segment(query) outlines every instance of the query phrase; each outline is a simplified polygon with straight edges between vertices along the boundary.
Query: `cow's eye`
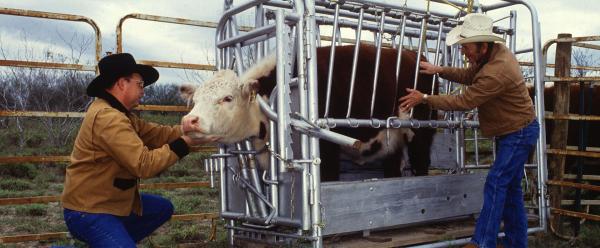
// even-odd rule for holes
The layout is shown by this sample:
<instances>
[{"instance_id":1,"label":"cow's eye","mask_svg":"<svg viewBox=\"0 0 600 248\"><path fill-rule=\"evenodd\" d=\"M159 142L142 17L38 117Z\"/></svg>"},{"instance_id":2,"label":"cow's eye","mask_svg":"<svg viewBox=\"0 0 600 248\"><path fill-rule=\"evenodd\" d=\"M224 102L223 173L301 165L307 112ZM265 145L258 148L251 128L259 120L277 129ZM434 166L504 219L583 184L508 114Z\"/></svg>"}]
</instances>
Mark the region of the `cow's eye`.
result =
<instances>
[{"instance_id":1,"label":"cow's eye","mask_svg":"<svg viewBox=\"0 0 600 248\"><path fill-rule=\"evenodd\" d=\"M229 95L227 96L225 96L222 101L225 102L231 102L233 100L233 96Z\"/></svg>"}]
</instances>

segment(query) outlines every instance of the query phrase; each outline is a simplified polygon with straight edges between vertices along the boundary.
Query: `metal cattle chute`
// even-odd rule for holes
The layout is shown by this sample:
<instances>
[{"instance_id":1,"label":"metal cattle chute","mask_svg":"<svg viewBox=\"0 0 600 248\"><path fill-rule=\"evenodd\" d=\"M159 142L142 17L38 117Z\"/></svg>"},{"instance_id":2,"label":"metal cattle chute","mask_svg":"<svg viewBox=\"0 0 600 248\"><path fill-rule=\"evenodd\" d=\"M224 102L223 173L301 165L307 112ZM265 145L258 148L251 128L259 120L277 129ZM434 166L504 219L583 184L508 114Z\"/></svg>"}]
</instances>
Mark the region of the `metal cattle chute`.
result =
<instances>
[{"instance_id":1,"label":"metal cattle chute","mask_svg":"<svg viewBox=\"0 0 600 248\"><path fill-rule=\"evenodd\" d=\"M445 112L439 120L399 119L395 116L384 119L356 119L350 115L352 97L359 97L353 90L358 50L354 54L350 99L346 118L336 119L328 116L332 88L330 77L328 83L324 113L318 113L316 48L325 40L332 44L372 42L377 48L375 71L378 72L380 51L384 45L399 49L413 49L433 63L441 65L463 66L459 45L447 49L444 36L470 10L478 12L505 11L511 23L506 27L496 26L494 31L507 38L507 45L516 53L515 37L517 12L506 10L510 6L523 5L529 10L532 25L531 44L535 63L534 78L536 92L543 92L539 26L535 9L528 1L508 0L492 5L470 5L452 0L431 0L438 3L451 3L462 10L447 13L429 10L429 1L423 1L424 9L369 0L365 1L352 0L340 1L310 0L298 1L257 0L236 2L225 0L224 9L216 31L216 66L220 69L233 69L239 73L245 72L252 59L264 57L268 51L277 53L277 84L268 102L257 96L261 108L270 120L270 142L266 148L270 155L269 169L261 172L254 157L258 153L249 141L222 147L206 161L207 169L217 177L220 187L221 215L226 221L230 245L241 245L244 241L279 245L303 241L314 247L323 247L323 237L346 233L385 229L401 226L408 226L476 215L480 211L485 173L477 170L487 166L466 164L465 155L465 130L478 128L477 112ZM434 165L448 172L444 175L320 183L320 169L327 166L320 161L319 138L345 146L352 146L357 140L328 130L334 127L411 128L438 128L438 137L447 137L445 144L451 147L453 159L443 165ZM545 145L543 109L538 107L536 113L542 127L537 149L536 163L526 166L536 173L537 192L533 211L539 221L529 232L545 230L547 209L545 199ZM438 90L440 94L456 94L461 88L455 83L441 80ZM465 244L468 238L421 244L426 247L436 247ZM254 29L247 32L239 32L238 20L247 20L254 16ZM332 47L329 68L331 78L336 49ZM543 106L543 94L535 98L535 106ZM382 92L374 92L370 97L372 116L374 99ZM398 76L401 60L398 56L395 72ZM471 138L477 150L479 137ZM373 35L373 41L366 41L367 32ZM418 66L415 71L415 86L418 75ZM373 84L377 84L377 72Z\"/></svg>"}]
</instances>

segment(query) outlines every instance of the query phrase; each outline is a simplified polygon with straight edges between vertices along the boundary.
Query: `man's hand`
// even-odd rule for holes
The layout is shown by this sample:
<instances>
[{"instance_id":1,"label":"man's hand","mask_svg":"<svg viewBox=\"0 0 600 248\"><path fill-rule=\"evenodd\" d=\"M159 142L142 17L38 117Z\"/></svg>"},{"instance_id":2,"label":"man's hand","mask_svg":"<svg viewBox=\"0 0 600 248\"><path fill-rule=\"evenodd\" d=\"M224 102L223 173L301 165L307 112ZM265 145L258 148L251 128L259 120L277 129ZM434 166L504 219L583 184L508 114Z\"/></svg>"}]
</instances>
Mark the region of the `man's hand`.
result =
<instances>
[{"instance_id":1,"label":"man's hand","mask_svg":"<svg viewBox=\"0 0 600 248\"><path fill-rule=\"evenodd\" d=\"M221 137L214 135L205 135L198 137L192 137L185 135L181 136L181 137L186 143L189 147L201 145L209 143L217 142Z\"/></svg>"},{"instance_id":2,"label":"man's hand","mask_svg":"<svg viewBox=\"0 0 600 248\"><path fill-rule=\"evenodd\" d=\"M433 74L439 73L443 70L442 69L440 66L436 66L432 64L427 62L422 61L419 63L420 69L420 73L428 74L432 75Z\"/></svg>"},{"instance_id":3,"label":"man's hand","mask_svg":"<svg viewBox=\"0 0 600 248\"><path fill-rule=\"evenodd\" d=\"M182 119L181 124L181 128L183 133L185 134L191 132L202 132L202 130L199 124L199 118L200 117L196 116L185 115Z\"/></svg>"},{"instance_id":4,"label":"man's hand","mask_svg":"<svg viewBox=\"0 0 600 248\"><path fill-rule=\"evenodd\" d=\"M417 90L411 89L412 88L408 88L406 89L409 94L400 98L399 100L400 102L400 109L402 112L406 112L423 101L423 98L424 94L423 94Z\"/></svg>"}]
</instances>

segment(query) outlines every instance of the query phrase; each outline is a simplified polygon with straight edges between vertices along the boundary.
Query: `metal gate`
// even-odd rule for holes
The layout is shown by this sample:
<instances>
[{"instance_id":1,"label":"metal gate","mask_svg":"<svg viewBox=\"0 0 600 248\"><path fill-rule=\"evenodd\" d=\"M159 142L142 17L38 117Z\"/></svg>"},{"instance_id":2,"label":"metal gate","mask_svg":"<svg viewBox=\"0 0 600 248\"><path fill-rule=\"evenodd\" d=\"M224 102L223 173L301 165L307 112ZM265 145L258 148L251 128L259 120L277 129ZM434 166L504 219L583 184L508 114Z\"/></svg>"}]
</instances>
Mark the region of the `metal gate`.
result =
<instances>
[{"instance_id":1,"label":"metal gate","mask_svg":"<svg viewBox=\"0 0 600 248\"><path fill-rule=\"evenodd\" d=\"M387 45L397 49L407 48L416 50L418 58L425 56L435 64L458 66L463 64L458 45L445 50L445 34L470 11L483 12L504 10L508 7L519 4L526 6L531 14L533 50L536 92L543 92L540 33L536 10L528 1L508 0L492 5L471 5L451 0L434 0L430 2L447 3L457 8L458 12L437 12L429 9L429 1L422 1L427 10L370 0L362 1L354 0L338 1L315 0L296 1L258 0L244 1L234 5L232 0L224 0L224 12L217 27L216 40L217 69L233 68L240 74L245 71L245 54L251 54L256 58L264 57L268 48L275 48L277 60L277 84L269 103L257 96L263 112L270 118L270 169L260 172L254 159L256 152L248 141L229 146L222 146L208 163L220 177L221 216L226 219L230 245L238 245L245 241L283 244L298 241L309 241L313 247L322 247L324 236L353 232L361 232L469 216L479 212L482 201L481 191L486 174L470 172L484 166L465 164L465 130L478 128L477 113L473 120L466 119L466 112L446 112L441 120L403 120L396 117L381 119L328 118L328 105L323 113L318 113L316 49L323 40L330 40L332 45L348 42L357 44L362 41L361 33L371 31L377 48L376 71L379 66L379 55L386 35L391 37ZM329 131L333 127L409 128L438 128L455 142L455 162L445 168L457 173L445 175L345 182L320 183L321 160L318 140L323 139L342 145L351 145L357 140ZM538 179L537 184L536 214L539 225L529 228L529 232L545 231L547 210L545 195L546 168L543 108L536 107L536 116L542 127L537 147L537 162L527 167L534 169ZM511 11L509 27L495 26L494 31L508 38L509 47L515 52L516 11ZM240 16L248 13L255 15L255 29L240 34L237 22ZM451 82L442 81L439 93L452 94L461 90ZM423 245L429 247L465 244L468 238ZM353 39L345 39L341 27L355 30ZM332 46L329 67L331 73L336 48ZM331 37L321 37L322 29L331 28ZM535 106L544 106L542 94L535 99ZM479 139L476 135L472 140L477 143ZM331 97L328 89L327 104ZM415 85L419 68L415 72ZM356 68L356 52L353 63Z\"/></svg>"}]
</instances>

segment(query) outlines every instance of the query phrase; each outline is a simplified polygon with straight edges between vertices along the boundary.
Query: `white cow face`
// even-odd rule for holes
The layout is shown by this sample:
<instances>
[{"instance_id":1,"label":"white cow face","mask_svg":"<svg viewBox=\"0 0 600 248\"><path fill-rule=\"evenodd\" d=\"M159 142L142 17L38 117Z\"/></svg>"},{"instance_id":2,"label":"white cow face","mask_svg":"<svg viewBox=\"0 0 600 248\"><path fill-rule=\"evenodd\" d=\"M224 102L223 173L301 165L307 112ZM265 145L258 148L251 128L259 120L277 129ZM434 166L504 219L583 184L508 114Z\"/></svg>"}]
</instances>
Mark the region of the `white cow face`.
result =
<instances>
[{"instance_id":1,"label":"white cow face","mask_svg":"<svg viewBox=\"0 0 600 248\"><path fill-rule=\"evenodd\" d=\"M183 98L194 102L194 106L188 115L197 116L199 119L199 124L204 134L215 135L222 137L219 142L228 144L237 142L253 136L258 136L263 140L267 131L265 126L268 127L266 117L260 110L258 103L255 98L259 86L258 79L266 76L273 71L276 65L275 55L271 55L263 59L250 68L240 77L234 72L230 70L221 70L214 74L212 78L202 83L199 87L187 86L182 86L180 90ZM200 133L187 134L193 136L204 135Z\"/></svg>"},{"instance_id":2,"label":"white cow face","mask_svg":"<svg viewBox=\"0 0 600 248\"><path fill-rule=\"evenodd\" d=\"M256 135L259 131L259 127L260 117L264 118L260 112L255 97L258 84L256 80L249 80L243 81L232 70L223 70L216 73L214 76L197 87L186 85L181 87L180 90L183 97L194 102L194 106L188 115L199 117L199 125L203 134L199 133L190 133L189 136L198 136L206 134L215 135L222 137L219 142L228 144L240 141L251 136Z\"/></svg>"}]
</instances>

